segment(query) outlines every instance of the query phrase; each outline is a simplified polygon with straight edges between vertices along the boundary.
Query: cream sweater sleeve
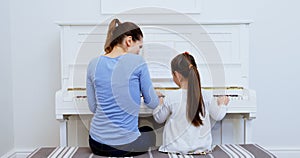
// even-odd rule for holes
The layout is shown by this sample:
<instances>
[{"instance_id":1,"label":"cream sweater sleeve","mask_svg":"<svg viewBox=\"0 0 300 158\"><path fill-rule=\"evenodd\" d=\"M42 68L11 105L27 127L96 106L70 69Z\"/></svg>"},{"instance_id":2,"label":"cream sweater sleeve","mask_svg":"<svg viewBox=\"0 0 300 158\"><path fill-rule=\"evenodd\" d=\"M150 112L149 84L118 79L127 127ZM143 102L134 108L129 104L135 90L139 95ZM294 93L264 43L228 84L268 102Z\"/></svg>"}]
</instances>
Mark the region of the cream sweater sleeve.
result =
<instances>
[{"instance_id":1,"label":"cream sweater sleeve","mask_svg":"<svg viewBox=\"0 0 300 158\"><path fill-rule=\"evenodd\" d=\"M217 105L216 101L214 102L210 105L208 111L209 109L209 113L212 118L217 121L218 121L222 120L225 116L227 111L227 107L224 105Z\"/></svg>"},{"instance_id":2,"label":"cream sweater sleeve","mask_svg":"<svg viewBox=\"0 0 300 158\"><path fill-rule=\"evenodd\" d=\"M208 108L208 111L212 119L217 120L215 121L219 121L221 120L225 117L227 110L227 106L223 105L219 105L217 104L217 100L210 95L210 93L206 93L204 96L205 103L207 108Z\"/></svg>"},{"instance_id":3,"label":"cream sweater sleeve","mask_svg":"<svg viewBox=\"0 0 300 158\"><path fill-rule=\"evenodd\" d=\"M171 114L171 110L168 100L170 98L166 97L164 100L163 104L158 105L153 111L153 116L154 120L158 123L164 123Z\"/></svg>"}]
</instances>

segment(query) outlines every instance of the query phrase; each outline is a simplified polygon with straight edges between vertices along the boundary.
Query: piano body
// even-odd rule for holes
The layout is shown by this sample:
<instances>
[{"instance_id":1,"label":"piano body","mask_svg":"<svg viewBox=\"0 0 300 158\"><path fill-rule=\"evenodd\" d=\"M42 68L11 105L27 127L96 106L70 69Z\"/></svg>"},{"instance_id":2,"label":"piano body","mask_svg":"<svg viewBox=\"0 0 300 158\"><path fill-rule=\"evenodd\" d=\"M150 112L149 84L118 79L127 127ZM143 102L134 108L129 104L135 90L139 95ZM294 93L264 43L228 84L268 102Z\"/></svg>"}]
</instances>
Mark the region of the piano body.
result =
<instances>
[{"instance_id":1,"label":"piano body","mask_svg":"<svg viewBox=\"0 0 300 158\"><path fill-rule=\"evenodd\" d=\"M140 25L144 33L144 44L143 49L140 54L147 61L154 87L163 92L179 88L173 83L170 71L170 61L176 54L188 51L195 57L201 77L201 81L203 90L209 91L215 96L224 95L228 95L230 99L230 103L228 106L228 115L232 114L241 116L244 120L243 143L251 143L251 120L256 118L256 95L254 90L249 89L249 28L250 22L217 22L187 23L158 24L144 23ZM73 115L85 116L93 114L89 110L87 103L85 88L86 70L88 63L91 59L100 55L105 41L108 24L84 23L75 23L57 22L61 29L61 89L56 92L56 99L55 106L56 118L60 123L60 146L68 146L68 118ZM141 104L140 115L151 115L152 111ZM221 144L222 142L222 135L226 135L221 127Z\"/></svg>"}]
</instances>

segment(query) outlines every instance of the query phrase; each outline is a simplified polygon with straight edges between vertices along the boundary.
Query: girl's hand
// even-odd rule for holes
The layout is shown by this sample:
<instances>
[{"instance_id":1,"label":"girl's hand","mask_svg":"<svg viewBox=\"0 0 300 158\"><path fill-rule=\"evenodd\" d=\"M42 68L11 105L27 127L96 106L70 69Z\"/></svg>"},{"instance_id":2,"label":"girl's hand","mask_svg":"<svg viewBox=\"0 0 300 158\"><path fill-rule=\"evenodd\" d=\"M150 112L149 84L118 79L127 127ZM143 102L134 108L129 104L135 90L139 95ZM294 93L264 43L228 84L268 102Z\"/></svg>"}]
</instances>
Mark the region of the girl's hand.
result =
<instances>
[{"instance_id":1,"label":"girl's hand","mask_svg":"<svg viewBox=\"0 0 300 158\"><path fill-rule=\"evenodd\" d=\"M217 101L218 105L227 105L229 103L229 99L228 96L221 96L217 98Z\"/></svg>"},{"instance_id":2,"label":"girl's hand","mask_svg":"<svg viewBox=\"0 0 300 158\"><path fill-rule=\"evenodd\" d=\"M161 104L162 106L163 102L163 98L166 96L161 93L162 92L156 91L156 93L159 98L159 104Z\"/></svg>"}]
</instances>

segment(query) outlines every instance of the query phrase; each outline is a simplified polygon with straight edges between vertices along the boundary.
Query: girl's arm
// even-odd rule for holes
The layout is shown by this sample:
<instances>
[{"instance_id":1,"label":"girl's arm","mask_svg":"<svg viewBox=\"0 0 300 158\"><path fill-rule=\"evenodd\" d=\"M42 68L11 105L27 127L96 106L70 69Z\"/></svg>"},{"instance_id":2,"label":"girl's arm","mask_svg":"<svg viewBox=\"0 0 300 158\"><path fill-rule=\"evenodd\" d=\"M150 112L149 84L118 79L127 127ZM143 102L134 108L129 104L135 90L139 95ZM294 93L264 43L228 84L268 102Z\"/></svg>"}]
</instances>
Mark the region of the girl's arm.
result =
<instances>
[{"instance_id":1,"label":"girl's arm","mask_svg":"<svg viewBox=\"0 0 300 158\"><path fill-rule=\"evenodd\" d=\"M227 107L226 107L229 101L228 97L224 96L222 97L218 97L217 100L213 99L212 99L211 103L208 107L208 110L210 115L214 120L218 121L222 120L225 116L227 111Z\"/></svg>"},{"instance_id":2,"label":"girl's arm","mask_svg":"<svg viewBox=\"0 0 300 158\"><path fill-rule=\"evenodd\" d=\"M158 108L155 108L153 112L153 116L154 120L158 123L164 123L170 115L171 114L171 110L167 103L163 98L164 97L160 97L160 104L156 107Z\"/></svg>"}]
</instances>

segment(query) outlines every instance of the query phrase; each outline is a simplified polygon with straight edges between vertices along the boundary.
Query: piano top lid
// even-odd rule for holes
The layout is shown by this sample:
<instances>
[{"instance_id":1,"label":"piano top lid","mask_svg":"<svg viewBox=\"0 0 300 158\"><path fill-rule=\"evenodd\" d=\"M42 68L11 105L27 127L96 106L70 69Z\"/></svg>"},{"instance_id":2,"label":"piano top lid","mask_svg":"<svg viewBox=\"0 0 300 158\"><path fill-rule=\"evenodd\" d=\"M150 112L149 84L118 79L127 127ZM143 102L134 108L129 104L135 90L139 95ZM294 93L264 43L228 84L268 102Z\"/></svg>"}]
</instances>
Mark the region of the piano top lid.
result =
<instances>
[{"instance_id":1,"label":"piano top lid","mask_svg":"<svg viewBox=\"0 0 300 158\"><path fill-rule=\"evenodd\" d=\"M195 57L201 78L202 87L241 87L248 88L249 72L249 29L248 25L252 21L219 21L217 22L204 22L205 26L193 24L165 23L161 23L157 24L153 23L143 23L141 26L144 33L144 47L140 54L142 55L148 64L151 77L157 86L162 87L176 87L172 80L170 68L170 62L173 57L180 53L187 51ZM105 41L107 25L101 25L94 27L96 23L84 22L80 23L76 22L58 22L61 27L61 57L62 89L67 90L68 88L85 87L86 75L87 66L90 60L100 55L103 51L103 46Z\"/></svg>"},{"instance_id":2,"label":"piano top lid","mask_svg":"<svg viewBox=\"0 0 300 158\"><path fill-rule=\"evenodd\" d=\"M197 20L189 21L191 20L179 21L162 21L156 22L152 20L150 21L141 21L135 22L136 24L141 25L200 25L198 24L205 25L231 25L250 24L254 22L255 21L248 19L243 19L245 20L237 19L224 19L220 20ZM110 21L99 22L93 21L55 21L54 23L60 26L90 26L103 25L107 27L108 26Z\"/></svg>"}]
</instances>

